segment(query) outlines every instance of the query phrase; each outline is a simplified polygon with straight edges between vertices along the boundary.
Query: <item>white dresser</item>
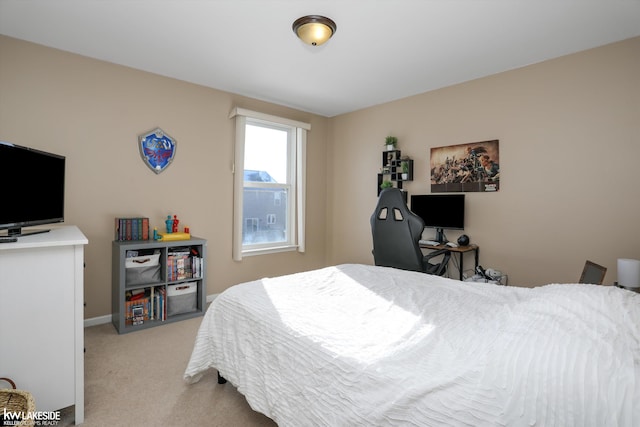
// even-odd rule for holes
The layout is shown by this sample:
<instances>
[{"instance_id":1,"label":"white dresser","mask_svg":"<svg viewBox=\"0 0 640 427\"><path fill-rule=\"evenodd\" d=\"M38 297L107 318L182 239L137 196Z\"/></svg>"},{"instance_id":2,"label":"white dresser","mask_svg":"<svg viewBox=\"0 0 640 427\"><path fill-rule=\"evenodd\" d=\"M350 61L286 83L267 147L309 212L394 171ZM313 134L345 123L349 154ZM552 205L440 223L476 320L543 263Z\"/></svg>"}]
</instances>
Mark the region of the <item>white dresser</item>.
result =
<instances>
[{"instance_id":1,"label":"white dresser","mask_svg":"<svg viewBox=\"0 0 640 427\"><path fill-rule=\"evenodd\" d=\"M76 226L41 226L40 228L51 228L50 232L21 237L14 243L0 243L0 377L11 377L20 389L29 391L34 397L37 411L53 411L75 405L75 423L80 424L84 419L84 293L83 289L84 247L89 241Z\"/></svg>"}]
</instances>

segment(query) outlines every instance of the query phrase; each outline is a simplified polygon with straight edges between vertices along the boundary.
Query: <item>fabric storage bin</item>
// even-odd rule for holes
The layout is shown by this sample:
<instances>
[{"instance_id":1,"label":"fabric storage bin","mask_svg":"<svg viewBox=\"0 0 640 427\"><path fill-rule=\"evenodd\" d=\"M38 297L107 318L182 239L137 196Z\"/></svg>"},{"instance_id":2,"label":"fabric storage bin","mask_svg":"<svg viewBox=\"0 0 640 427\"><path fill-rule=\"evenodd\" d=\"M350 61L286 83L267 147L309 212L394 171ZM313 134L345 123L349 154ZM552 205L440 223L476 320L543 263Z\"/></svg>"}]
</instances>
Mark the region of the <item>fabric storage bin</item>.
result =
<instances>
[{"instance_id":1,"label":"fabric storage bin","mask_svg":"<svg viewBox=\"0 0 640 427\"><path fill-rule=\"evenodd\" d=\"M197 282L189 282L187 283L183 283L167 286L167 316L196 311L197 309Z\"/></svg>"},{"instance_id":2,"label":"fabric storage bin","mask_svg":"<svg viewBox=\"0 0 640 427\"><path fill-rule=\"evenodd\" d=\"M125 258L125 282L127 286L151 283L156 283L161 281L160 266L159 257L160 259L160 252L152 254Z\"/></svg>"}]
</instances>

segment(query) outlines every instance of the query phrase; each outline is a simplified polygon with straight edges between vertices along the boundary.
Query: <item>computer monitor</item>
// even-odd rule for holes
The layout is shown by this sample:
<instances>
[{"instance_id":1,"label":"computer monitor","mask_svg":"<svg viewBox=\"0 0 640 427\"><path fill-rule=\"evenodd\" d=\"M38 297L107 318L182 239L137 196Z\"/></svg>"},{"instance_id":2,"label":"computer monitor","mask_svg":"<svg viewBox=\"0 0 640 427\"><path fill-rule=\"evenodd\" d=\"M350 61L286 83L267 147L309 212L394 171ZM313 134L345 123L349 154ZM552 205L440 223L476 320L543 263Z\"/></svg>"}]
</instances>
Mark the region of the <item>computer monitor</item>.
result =
<instances>
[{"instance_id":1,"label":"computer monitor","mask_svg":"<svg viewBox=\"0 0 640 427\"><path fill-rule=\"evenodd\" d=\"M442 243L446 243L446 239L444 235L444 229L464 230L465 206L465 194L427 194L425 195L411 195L411 211L422 218L425 224L425 228L436 228L436 237L432 240Z\"/></svg>"}]
</instances>

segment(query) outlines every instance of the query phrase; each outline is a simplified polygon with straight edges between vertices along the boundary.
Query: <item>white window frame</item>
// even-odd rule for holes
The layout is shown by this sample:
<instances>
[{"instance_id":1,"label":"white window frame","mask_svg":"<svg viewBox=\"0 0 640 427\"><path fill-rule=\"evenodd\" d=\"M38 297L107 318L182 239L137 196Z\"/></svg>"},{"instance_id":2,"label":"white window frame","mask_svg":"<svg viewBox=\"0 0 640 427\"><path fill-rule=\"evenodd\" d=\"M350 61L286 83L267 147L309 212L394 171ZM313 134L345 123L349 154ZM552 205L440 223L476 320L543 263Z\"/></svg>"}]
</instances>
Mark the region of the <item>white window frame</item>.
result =
<instances>
[{"instance_id":1,"label":"white window frame","mask_svg":"<svg viewBox=\"0 0 640 427\"><path fill-rule=\"evenodd\" d=\"M306 134L311 128L310 124L240 108L234 108L229 117L235 118L236 126L234 156L232 171L234 175L233 250L233 259L240 262L243 257L287 251L297 251L303 253L305 249L306 153ZM247 124L255 124L280 128L289 128L291 137L288 146L289 168L288 211L287 238L285 242L277 242L257 244L243 244L242 234L243 216L244 170L245 128ZM251 183L255 186L261 183Z\"/></svg>"}]
</instances>

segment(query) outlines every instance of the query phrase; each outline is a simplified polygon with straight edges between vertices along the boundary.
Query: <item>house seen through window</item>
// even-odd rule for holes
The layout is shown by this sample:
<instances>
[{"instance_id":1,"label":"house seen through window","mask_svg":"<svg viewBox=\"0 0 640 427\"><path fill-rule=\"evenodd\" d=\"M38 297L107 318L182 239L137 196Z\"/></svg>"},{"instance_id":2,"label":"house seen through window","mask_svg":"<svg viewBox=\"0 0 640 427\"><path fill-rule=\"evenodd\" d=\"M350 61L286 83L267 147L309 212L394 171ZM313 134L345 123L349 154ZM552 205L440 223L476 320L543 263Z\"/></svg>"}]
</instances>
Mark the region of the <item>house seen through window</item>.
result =
<instances>
[{"instance_id":1,"label":"house seen through window","mask_svg":"<svg viewBox=\"0 0 640 427\"><path fill-rule=\"evenodd\" d=\"M244 245L249 244L282 243L287 241L287 235L290 231L288 220L287 203L280 203L281 199L287 201L287 194L291 191L290 185L291 179L288 168L289 129L277 129L247 123L245 130L244 170L243 213L245 226L242 231L242 241Z\"/></svg>"}]
</instances>

